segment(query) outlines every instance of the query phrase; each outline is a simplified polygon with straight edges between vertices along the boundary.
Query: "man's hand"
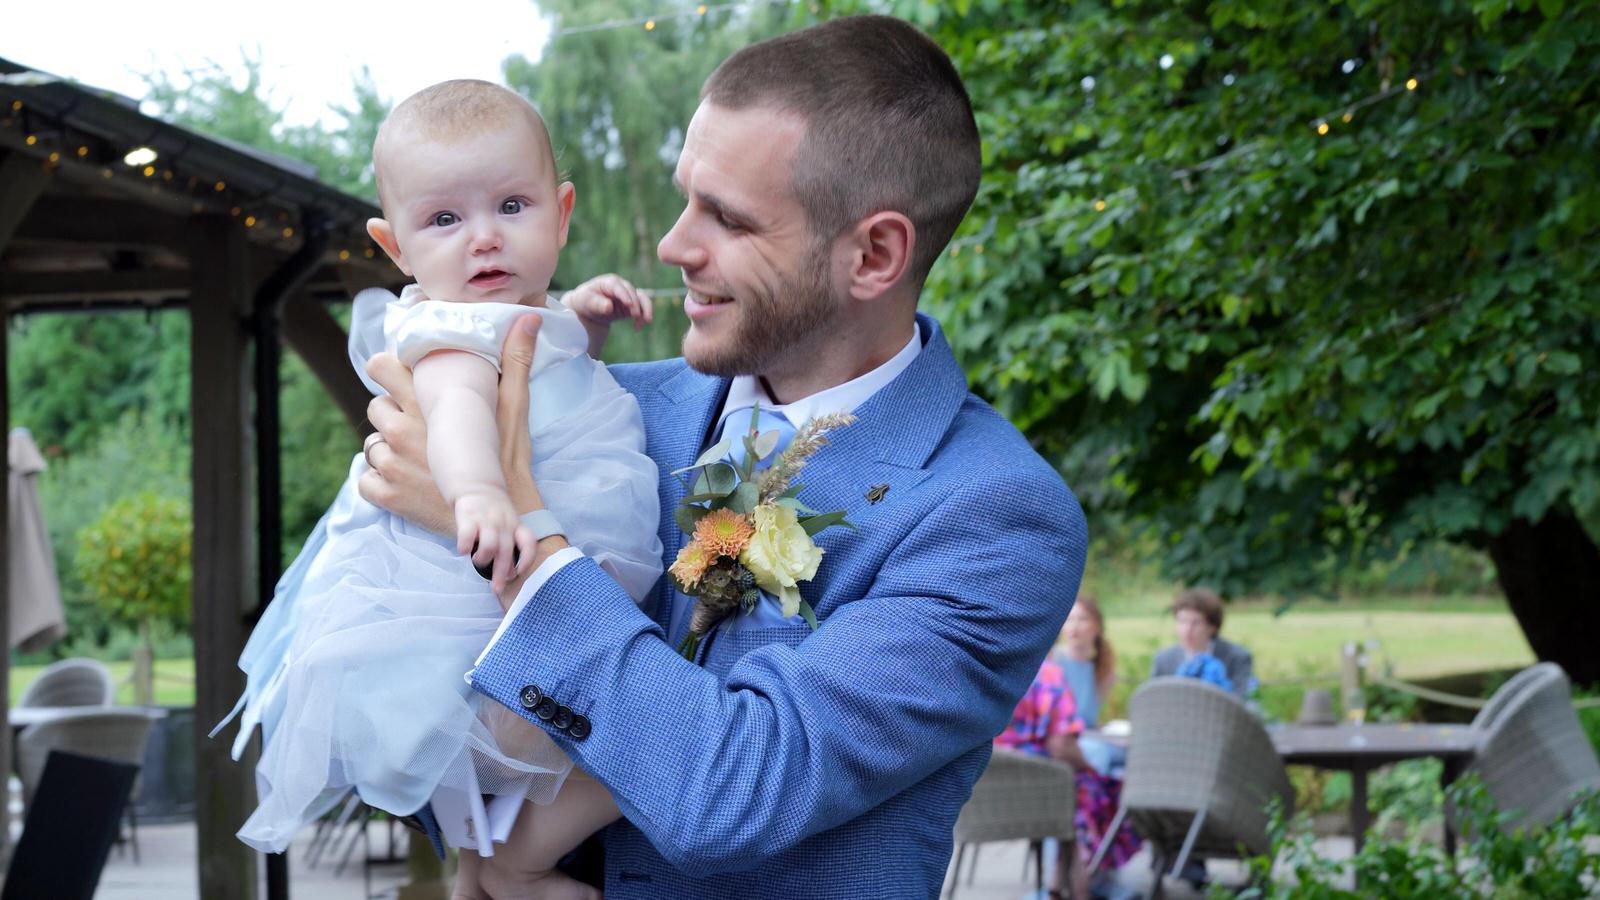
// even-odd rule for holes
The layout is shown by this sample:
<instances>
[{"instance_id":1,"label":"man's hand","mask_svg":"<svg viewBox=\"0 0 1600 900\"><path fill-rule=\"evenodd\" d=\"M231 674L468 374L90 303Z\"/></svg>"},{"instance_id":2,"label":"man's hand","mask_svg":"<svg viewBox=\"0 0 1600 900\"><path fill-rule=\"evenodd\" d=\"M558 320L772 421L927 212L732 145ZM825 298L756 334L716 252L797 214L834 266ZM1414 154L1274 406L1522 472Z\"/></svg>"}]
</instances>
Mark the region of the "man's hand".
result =
<instances>
[{"instance_id":1,"label":"man's hand","mask_svg":"<svg viewBox=\"0 0 1600 900\"><path fill-rule=\"evenodd\" d=\"M362 497L441 536L453 539L458 535L454 515L429 472L426 459L426 427L414 394L411 372L391 354L377 354L368 363L368 374L389 393L370 402L367 416L377 431L367 439L366 454L370 467L358 484ZM531 444L528 432L528 379L541 318L532 312L518 321L510 330L503 346L496 417L500 440L500 458L509 496L518 515L545 507L531 475ZM529 573L550 555L569 545L558 535L539 540L533 559L498 592L503 605L509 607Z\"/></svg>"},{"instance_id":2,"label":"man's hand","mask_svg":"<svg viewBox=\"0 0 1600 900\"><path fill-rule=\"evenodd\" d=\"M368 374L389 393L369 401L368 419L377 431L367 437L363 448L370 468L358 481L359 492L369 502L443 537L454 538L457 530L452 510L440 492L428 469L426 457L426 427L414 393L411 372L393 355L381 352L368 361Z\"/></svg>"},{"instance_id":3,"label":"man's hand","mask_svg":"<svg viewBox=\"0 0 1600 900\"><path fill-rule=\"evenodd\" d=\"M653 320L653 306L650 299L629 282L615 274L606 274L590 279L563 295L562 303L577 313L589 336L589 355L598 360L613 322L632 318L636 332Z\"/></svg>"},{"instance_id":4,"label":"man's hand","mask_svg":"<svg viewBox=\"0 0 1600 900\"><path fill-rule=\"evenodd\" d=\"M533 359L536 338L543 319L536 313L520 318L509 331L501 352L501 373L496 413L501 442L501 462L509 494L519 515L545 507L531 474L531 443L528 432L528 414L529 406L528 381ZM539 540L533 559L520 569L498 593L503 607L508 608L519 592L528 575L552 554L569 545L563 537L556 535Z\"/></svg>"}]
</instances>

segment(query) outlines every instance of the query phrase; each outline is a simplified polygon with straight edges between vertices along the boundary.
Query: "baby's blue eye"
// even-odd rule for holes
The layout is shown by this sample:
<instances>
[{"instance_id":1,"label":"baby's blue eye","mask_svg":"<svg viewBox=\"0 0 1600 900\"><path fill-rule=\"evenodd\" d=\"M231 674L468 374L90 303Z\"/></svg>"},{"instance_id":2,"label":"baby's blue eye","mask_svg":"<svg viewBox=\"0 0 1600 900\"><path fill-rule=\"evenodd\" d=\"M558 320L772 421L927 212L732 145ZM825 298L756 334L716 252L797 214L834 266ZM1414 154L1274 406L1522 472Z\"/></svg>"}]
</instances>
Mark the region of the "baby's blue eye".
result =
<instances>
[{"instance_id":1,"label":"baby's blue eye","mask_svg":"<svg viewBox=\"0 0 1600 900\"><path fill-rule=\"evenodd\" d=\"M513 198L504 201L499 209L502 214L513 215L522 211L523 207L523 201Z\"/></svg>"},{"instance_id":2,"label":"baby's blue eye","mask_svg":"<svg viewBox=\"0 0 1600 900\"><path fill-rule=\"evenodd\" d=\"M449 227L457 222L458 218L455 214L447 212L441 212L434 216L430 224L439 227Z\"/></svg>"}]
</instances>

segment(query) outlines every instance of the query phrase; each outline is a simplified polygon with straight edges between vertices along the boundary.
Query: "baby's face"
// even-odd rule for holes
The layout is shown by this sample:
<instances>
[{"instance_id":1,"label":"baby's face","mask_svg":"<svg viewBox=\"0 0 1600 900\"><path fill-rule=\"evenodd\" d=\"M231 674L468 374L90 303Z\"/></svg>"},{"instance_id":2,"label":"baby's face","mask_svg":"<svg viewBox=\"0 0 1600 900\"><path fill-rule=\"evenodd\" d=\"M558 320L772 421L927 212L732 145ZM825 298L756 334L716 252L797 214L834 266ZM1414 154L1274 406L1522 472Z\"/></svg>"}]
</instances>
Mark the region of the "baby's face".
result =
<instances>
[{"instance_id":1,"label":"baby's face","mask_svg":"<svg viewBox=\"0 0 1600 900\"><path fill-rule=\"evenodd\" d=\"M540 136L528 124L516 122L474 137L446 141L416 140L402 142L385 158L385 186L392 203L387 211L398 250L395 261L404 272L414 278L429 298L465 302L500 302L542 306L565 237L572 200L571 184L556 185L553 163Z\"/></svg>"}]
</instances>

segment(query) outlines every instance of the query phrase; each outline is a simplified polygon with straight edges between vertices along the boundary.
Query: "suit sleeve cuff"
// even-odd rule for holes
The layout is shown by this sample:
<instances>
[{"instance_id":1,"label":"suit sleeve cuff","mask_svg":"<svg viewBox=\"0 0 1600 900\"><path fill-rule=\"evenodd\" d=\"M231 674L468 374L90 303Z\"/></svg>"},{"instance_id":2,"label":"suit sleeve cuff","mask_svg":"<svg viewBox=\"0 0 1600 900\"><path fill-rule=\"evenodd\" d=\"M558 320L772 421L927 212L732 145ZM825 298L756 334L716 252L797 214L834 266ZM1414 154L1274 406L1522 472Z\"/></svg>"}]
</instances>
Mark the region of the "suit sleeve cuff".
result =
<instances>
[{"instance_id":1,"label":"suit sleeve cuff","mask_svg":"<svg viewBox=\"0 0 1600 900\"><path fill-rule=\"evenodd\" d=\"M474 662L474 669L481 664L510 625L524 609L536 593L558 572L572 562L584 556L578 548L569 546L554 553L536 568L523 585L513 603L507 610L495 632ZM470 684L472 674L470 669L466 674L466 679Z\"/></svg>"}]
</instances>

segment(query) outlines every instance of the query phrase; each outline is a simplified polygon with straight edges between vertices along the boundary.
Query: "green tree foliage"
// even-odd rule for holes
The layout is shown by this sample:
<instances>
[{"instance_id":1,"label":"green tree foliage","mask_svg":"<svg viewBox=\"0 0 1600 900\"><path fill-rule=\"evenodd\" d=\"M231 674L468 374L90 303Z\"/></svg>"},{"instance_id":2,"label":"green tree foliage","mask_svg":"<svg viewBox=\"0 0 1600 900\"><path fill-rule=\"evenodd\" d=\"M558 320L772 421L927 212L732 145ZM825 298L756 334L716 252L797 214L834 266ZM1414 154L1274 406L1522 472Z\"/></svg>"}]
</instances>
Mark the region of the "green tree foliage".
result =
<instances>
[{"instance_id":1,"label":"green tree foliage","mask_svg":"<svg viewBox=\"0 0 1600 900\"><path fill-rule=\"evenodd\" d=\"M570 286L604 272L617 272L643 287L674 287L681 284L681 272L658 261L654 248L682 211L682 200L672 187L671 178L687 124L697 106L700 85L720 61L740 47L805 23L784 6L757 5L684 18L663 17L655 29L619 28L555 36L536 62L517 55L505 60L506 82L532 100L548 123L562 175L574 183L577 197L568 241L557 272L557 283ZM653 359L676 355L687 324L679 305L657 303L658 323L640 335L622 327L615 328L605 354L608 360ZM662 3L649 0L542 0L540 7L556 18L558 28L662 13ZM677 7L689 12L695 5L679 3Z\"/></svg>"},{"instance_id":2,"label":"green tree foliage","mask_svg":"<svg viewBox=\"0 0 1600 900\"><path fill-rule=\"evenodd\" d=\"M375 134L393 104L380 95L367 71L353 81L351 102L331 108L340 125L287 125L282 105L275 102L261 78L261 59L245 54L237 77L218 67L188 72L176 79L159 72L148 76L150 91L147 101L161 118L216 136L313 164L324 183L369 200L377 200L370 153ZM347 471L351 456L360 449L359 440L304 363L287 352L281 366L281 429L284 559L290 561L334 496ZM187 346L172 348L187 367Z\"/></svg>"},{"instance_id":3,"label":"green tree foliage","mask_svg":"<svg viewBox=\"0 0 1600 900\"><path fill-rule=\"evenodd\" d=\"M1156 532L1169 574L1232 592L1329 593L1336 577L1438 537L1488 550L1530 644L1584 680L1600 680L1600 661L1584 637L1600 624L1600 555L1579 521L1600 506L1600 92L1600 6L1556 0L1449 0L1421 5L1398 0L1064 3L967 0L876 4L916 20L949 50L970 86L984 139L984 186L961 239L938 268L928 293L975 385L1065 469L1096 513L1123 512Z\"/></svg>"},{"instance_id":4,"label":"green tree foliage","mask_svg":"<svg viewBox=\"0 0 1600 900\"><path fill-rule=\"evenodd\" d=\"M100 517L79 531L75 568L76 577L102 612L116 621L138 628L141 640L134 657L136 699L141 704L153 703L153 626L160 624L185 625L189 618L191 590L192 519L186 498L166 497L147 490L124 497L109 506Z\"/></svg>"}]
</instances>

